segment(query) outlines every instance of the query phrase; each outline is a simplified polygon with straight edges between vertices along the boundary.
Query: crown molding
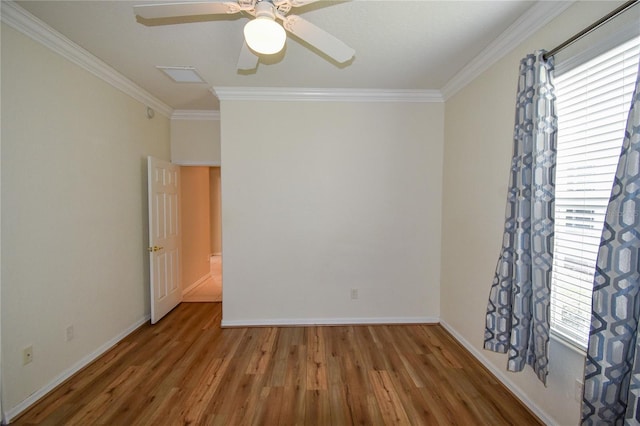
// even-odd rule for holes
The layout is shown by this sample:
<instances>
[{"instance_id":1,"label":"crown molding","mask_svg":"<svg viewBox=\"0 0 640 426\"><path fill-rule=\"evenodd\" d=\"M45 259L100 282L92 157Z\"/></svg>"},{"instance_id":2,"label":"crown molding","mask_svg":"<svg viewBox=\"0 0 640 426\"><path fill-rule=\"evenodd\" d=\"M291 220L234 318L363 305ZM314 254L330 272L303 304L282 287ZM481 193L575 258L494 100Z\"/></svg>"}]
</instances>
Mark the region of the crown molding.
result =
<instances>
[{"instance_id":1,"label":"crown molding","mask_svg":"<svg viewBox=\"0 0 640 426\"><path fill-rule=\"evenodd\" d=\"M366 89L304 88L280 88L258 87L214 87L211 91L222 101L307 101L320 102L324 101L337 102L402 102L425 103L439 103L444 101L441 93L437 90L400 90Z\"/></svg>"},{"instance_id":2,"label":"crown molding","mask_svg":"<svg viewBox=\"0 0 640 426\"><path fill-rule=\"evenodd\" d=\"M201 120L220 121L220 111L214 110L174 110L170 117L173 120L194 120L203 121Z\"/></svg>"},{"instance_id":3,"label":"crown molding","mask_svg":"<svg viewBox=\"0 0 640 426\"><path fill-rule=\"evenodd\" d=\"M152 108L166 117L170 117L172 113L172 108L143 89L111 67L19 6L14 1L2 0L0 18L2 22L41 44L89 72L126 94L140 102Z\"/></svg>"},{"instance_id":4,"label":"crown molding","mask_svg":"<svg viewBox=\"0 0 640 426\"><path fill-rule=\"evenodd\" d=\"M569 7L574 2L573 1L541 1L536 3L439 90L406 90L294 88L242 87L216 87L211 90L221 100L264 101L398 102L435 103L444 102L472 81L480 74ZM0 17L3 22L100 78L114 87L165 116L174 119L216 119L209 115L190 114L194 111L178 111L175 115L171 107L149 93L108 65L43 22L10 0L2 0Z\"/></svg>"},{"instance_id":5,"label":"crown molding","mask_svg":"<svg viewBox=\"0 0 640 426\"><path fill-rule=\"evenodd\" d=\"M491 66L523 42L534 33L560 14L573 4L574 0L569 1L538 1L500 35L442 87L441 91L444 99L447 100L463 88Z\"/></svg>"}]
</instances>

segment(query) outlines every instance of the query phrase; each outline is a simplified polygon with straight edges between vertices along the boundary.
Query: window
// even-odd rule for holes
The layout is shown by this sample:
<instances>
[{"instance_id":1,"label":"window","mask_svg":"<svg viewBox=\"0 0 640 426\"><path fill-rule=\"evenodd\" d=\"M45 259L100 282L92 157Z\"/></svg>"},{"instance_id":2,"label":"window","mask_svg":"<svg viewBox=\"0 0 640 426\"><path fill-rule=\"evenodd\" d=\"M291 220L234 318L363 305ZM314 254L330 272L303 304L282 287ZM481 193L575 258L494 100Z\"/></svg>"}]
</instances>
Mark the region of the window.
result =
<instances>
[{"instance_id":1,"label":"window","mask_svg":"<svg viewBox=\"0 0 640 426\"><path fill-rule=\"evenodd\" d=\"M581 348L587 348L591 314L591 299L596 260L602 229L625 129L627 117L636 77L640 47L640 37L637 37L554 78L558 124L554 254L551 300L551 328L553 332Z\"/></svg>"}]
</instances>

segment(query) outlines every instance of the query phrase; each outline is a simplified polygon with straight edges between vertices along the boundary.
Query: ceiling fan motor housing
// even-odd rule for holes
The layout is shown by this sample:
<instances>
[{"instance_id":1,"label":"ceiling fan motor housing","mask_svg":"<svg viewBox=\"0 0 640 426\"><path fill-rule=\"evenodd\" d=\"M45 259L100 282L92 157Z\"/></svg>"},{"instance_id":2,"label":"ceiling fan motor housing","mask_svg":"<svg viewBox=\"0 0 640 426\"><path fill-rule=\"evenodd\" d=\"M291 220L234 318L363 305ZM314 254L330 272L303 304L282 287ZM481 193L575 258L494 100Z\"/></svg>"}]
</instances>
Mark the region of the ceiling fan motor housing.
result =
<instances>
[{"instance_id":1,"label":"ceiling fan motor housing","mask_svg":"<svg viewBox=\"0 0 640 426\"><path fill-rule=\"evenodd\" d=\"M256 19L259 18L265 18L275 20L276 16L275 10L277 10L271 0L258 0L255 5L255 15Z\"/></svg>"}]
</instances>

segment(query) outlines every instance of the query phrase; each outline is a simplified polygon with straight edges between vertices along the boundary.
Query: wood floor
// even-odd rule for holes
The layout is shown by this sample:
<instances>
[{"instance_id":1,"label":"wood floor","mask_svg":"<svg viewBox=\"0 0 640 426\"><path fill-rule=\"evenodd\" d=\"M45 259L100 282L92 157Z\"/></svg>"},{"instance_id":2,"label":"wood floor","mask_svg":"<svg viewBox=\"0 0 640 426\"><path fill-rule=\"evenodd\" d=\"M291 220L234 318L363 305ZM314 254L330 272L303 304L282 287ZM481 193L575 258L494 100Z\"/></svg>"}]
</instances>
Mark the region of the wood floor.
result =
<instances>
[{"instance_id":1,"label":"wood floor","mask_svg":"<svg viewBox=\"0 0 640 426\"><path fill-rule=\"evenodd\" d=\"M12 424L142 425L210 424L215 425L352 425L524 425L542 424L439 325L416 325L250 328L220 329L221 307L220 303L188 303L179 306L155 326L145 325L28 410Z\"/></svg>"}]
</instances>

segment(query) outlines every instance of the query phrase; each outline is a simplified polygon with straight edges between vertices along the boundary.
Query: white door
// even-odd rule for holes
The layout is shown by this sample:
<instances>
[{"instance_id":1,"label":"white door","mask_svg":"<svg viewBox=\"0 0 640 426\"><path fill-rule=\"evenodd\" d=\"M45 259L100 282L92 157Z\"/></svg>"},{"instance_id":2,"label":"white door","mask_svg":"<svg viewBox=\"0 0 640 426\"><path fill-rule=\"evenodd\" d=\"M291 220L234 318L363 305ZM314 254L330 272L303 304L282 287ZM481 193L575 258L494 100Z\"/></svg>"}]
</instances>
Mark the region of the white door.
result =
<instances>
[{"instance_id":1,"label":"white door","mask_svg":"<svg viewBox=\"0 0 640 426\"><path fill-rule=\"evenodd\" d=\"M151 309L151 321L153 325L182 301L182 292L180 282L180 257L179 210L179 192L180 178L179 167L158 159L148 157L149 226L150 283Z\"/></svg>"}]
</instances>

